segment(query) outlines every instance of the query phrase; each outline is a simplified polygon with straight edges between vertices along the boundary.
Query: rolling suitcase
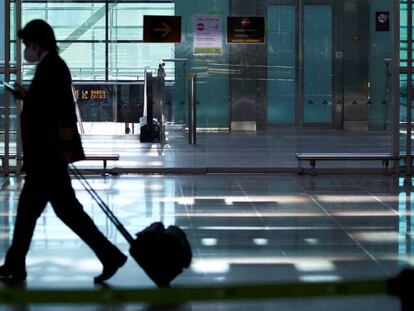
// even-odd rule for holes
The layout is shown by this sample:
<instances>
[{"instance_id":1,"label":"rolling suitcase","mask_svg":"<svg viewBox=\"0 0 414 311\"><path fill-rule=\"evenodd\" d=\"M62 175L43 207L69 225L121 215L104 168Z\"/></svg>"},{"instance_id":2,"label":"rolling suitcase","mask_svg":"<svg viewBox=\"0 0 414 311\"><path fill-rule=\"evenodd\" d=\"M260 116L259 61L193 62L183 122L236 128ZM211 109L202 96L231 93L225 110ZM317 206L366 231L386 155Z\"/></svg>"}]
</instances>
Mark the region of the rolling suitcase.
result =
<instances>
[{"instance_id":1,"label":"rolling suitcase","mask_svg":"<svg viewBox=\"0 0 414 311\"><path fill-rule=\"evenodd\" d=\"M170 282L183 271L183 269L189 267L192 259L192 250L184 231L177 226L170 226L166 229L163 223L159 222L155 222L137 234L135 240L122 224L119 220L91 186L85 178L73 164L72 171L85 189L96 202L105 214L127 241L130 245L130 254L156 285L160 287L164 287L169 286Z\"/></svg>"}]
</instances>

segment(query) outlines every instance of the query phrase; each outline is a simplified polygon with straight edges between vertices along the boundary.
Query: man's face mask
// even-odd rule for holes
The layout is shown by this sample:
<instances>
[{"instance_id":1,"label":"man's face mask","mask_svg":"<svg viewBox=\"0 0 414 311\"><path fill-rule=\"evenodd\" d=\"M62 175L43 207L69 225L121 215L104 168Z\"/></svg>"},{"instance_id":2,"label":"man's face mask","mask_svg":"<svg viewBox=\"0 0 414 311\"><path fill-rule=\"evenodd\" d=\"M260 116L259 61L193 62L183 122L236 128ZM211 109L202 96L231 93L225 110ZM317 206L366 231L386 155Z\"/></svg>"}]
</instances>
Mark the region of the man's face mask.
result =
<instances>
[{"instance_id":1,"label":"man's face mask","mask_svg":"<svg viewBox=\"0 0 414 311\"><path fill-rule=\"evenodd\" d=\"M26 61L30 63L34 63L38 61L39 59L39 57L36 51L31 47L26 47L24 51L24 57Z\"/></svg>"}]
</instances>

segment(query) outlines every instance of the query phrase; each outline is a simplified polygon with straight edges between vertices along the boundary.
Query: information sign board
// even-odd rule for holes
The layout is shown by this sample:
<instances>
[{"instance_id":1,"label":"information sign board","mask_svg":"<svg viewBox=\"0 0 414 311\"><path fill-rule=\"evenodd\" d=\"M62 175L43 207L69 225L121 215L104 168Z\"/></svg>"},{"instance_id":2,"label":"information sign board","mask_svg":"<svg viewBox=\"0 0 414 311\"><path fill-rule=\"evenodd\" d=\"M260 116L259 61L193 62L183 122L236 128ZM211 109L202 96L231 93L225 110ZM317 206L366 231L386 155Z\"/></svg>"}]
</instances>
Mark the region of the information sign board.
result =
<instances>
[{"instance_id":1,"label":"information sign board","mask_svg":"<svg viewBox=\"0 0 414 311\"><path fill-rule=\"evenodd\" d=\"M232 16L227 18L227 43L252 44L261 44L265 43L265 18L260 16L240 17L236 17Z\"/></svg>"},{"instance_id":2,"label":"information sign board","mask_svg":"<svg viewBox=\"0 0 414 311\"><path fill-rule=\"evenodd\" d=\"M181 16L156 16L144 15L144 42L153 43L181 43Z\"/></svg>"},{"instance_id":3,"label":"information sign board","mask_svg":"<svg viewBox=\"0 0 414 311\"><path fill-rule=\"evenodd\" d=\"M196 16L194 19L194 55L218 55L222 54L223 43L222 26L222 16Z\"/></svg>"}]
</instances>

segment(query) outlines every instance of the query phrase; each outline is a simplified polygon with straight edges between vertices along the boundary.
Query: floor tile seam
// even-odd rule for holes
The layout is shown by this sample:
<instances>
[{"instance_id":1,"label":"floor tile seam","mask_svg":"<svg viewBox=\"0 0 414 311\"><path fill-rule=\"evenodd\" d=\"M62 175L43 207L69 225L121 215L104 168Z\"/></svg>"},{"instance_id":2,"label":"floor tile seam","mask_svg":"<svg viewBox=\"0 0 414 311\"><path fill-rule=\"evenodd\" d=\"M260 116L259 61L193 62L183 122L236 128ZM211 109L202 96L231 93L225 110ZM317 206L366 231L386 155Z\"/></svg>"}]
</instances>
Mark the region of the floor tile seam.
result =
<instances>
[{"instance_id":1,"label":"floor tile seam","mask_svg":"<svg viewBox=\"0 0 414 311\"><path fill-rule=\"evenodd\" d=\"M269 227L264 220L254 205L249 200L249 204L255 212L255 213L260 220L262 224L263 224L267 231ZM240 188L242 192L245 197L249 197L244 189L241 185L239 180L236 176L236 179L237 183Z\"/></svg>"},{"instance_id":2,"label":"floor tile seam","mask_svg":"<svg viewBox=\"0 0 414 311\"><path fill-rule=\"evenodd\" d=\"M388 275L390 275L390 273L379 262L374 255L365 248L360 242L356 240L353 236L342 224L338 222L336 218L329 214L327 210L323 207L323 205L318 202L314 197L310 195L310 198L325 212L327 216L333 220L349 237L350 239L354 241L357 246L372 260L378 265L378 267Z\"/></svg>"},{"instance_id":3,"label":"floor tile seam","mask_svg":"<svg viewBox=\"0 0 414 311\"><path fill-rule=\"evenodd\" d=\"M194 227L191 216L190 218L189 216L188 209L188 205L186 204L184 204L187 215L187 217L189 224L189 230L191 233L194 232ZM184 195L182 187L180 180L180 178L179 177L175 184L178 184L181 195L181 197L184 197ZM196 249L197 255L193 257L195 257L202 258L202 254L199 247L196 247ZM193 253L194 256L194 249L192 249ZM206 274L205 271L204 274ZM187 233L189 233L188 231Z\"/></svg>"},{"instance_id":4,"label":"floor tile seam","mask_svg":"<svg viewBox=\"0 0 414 311\"><path fill-rule=\"evenodd\" d=\"M315 195L326 194L332 195L333 194L345 194L347 193L357 195L363 194L367 193L367 191L361 190L343 190L340 189L336 190L309 190L308 189L307 194Z\"/></svg>"},{"instance_id":5,"label":"floor tile seam","mask_svg":"<svg viewBox=\"0 0 414 311\"><path fill-rule=\"evenodd\" d=\"M399 212L392 208L392 206L390 206L387 202L383 202L382 200L377 197L378 196L368 191L366 192L370 195L382 205L383 205L392 211L396 216L400 216Z\"/></svg>"},{"instance_id":6,"label":"floor tile seam","mask_svg":"<svg viewBox=\"0 0 414 311\"><path fill-rule=\"evenodd\" d=\"M8 176L7 175L1 183L0 188L2 190L10 191L10 189L7 189L7 185L5 185L8 181L9 183L10 178L9 180L10 177Z\"/></svg>"},{"instance_id":7,"label":"floor tile seam","mask_svg":"<svg viewBox=\"0 0 414 311\"><path fill-rule=\"evenodd\" d=\"M356 179L355 182L361 189L364 189L365 187L366 186L362 185L358 179ZM385 187L389 188L392 188L394 186L395 182L390 182L392 183L388 186ZM388 192L391 193L395 193L395 189L389 190L388 188ZM354 176L352 177L350 178L357 178ZM387 180L389 176L386 176ZM384 178L379 179L382 181L383 179ZM396 183L397 185L397 189L398 187L398 183ZM365 191L370 192L370 191L365 190ZM364 176L363 174L362 176ZM388 182L387 183L388 185Z\"/></svg>"}]
</instances>

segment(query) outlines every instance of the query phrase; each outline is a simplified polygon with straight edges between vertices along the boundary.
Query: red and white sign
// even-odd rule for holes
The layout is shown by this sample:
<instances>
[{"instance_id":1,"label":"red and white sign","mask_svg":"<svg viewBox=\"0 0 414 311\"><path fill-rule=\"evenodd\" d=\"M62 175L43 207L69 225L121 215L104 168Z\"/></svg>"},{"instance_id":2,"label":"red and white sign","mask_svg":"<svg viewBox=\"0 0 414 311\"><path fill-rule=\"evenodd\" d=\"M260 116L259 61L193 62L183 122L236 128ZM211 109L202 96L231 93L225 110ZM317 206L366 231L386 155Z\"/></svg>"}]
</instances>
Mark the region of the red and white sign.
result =
<instances>
[{"instance_id":1,"label":"red and white sign","mask_svg":"<svg viewBox=\"0 0 414 311\"><path fill-rule=\"evenodd\" d=\"M222 20L222 16L200 16L198 15L194 17L194 55L221 55L223 47Z\"/></svg>"}]
</instances>

